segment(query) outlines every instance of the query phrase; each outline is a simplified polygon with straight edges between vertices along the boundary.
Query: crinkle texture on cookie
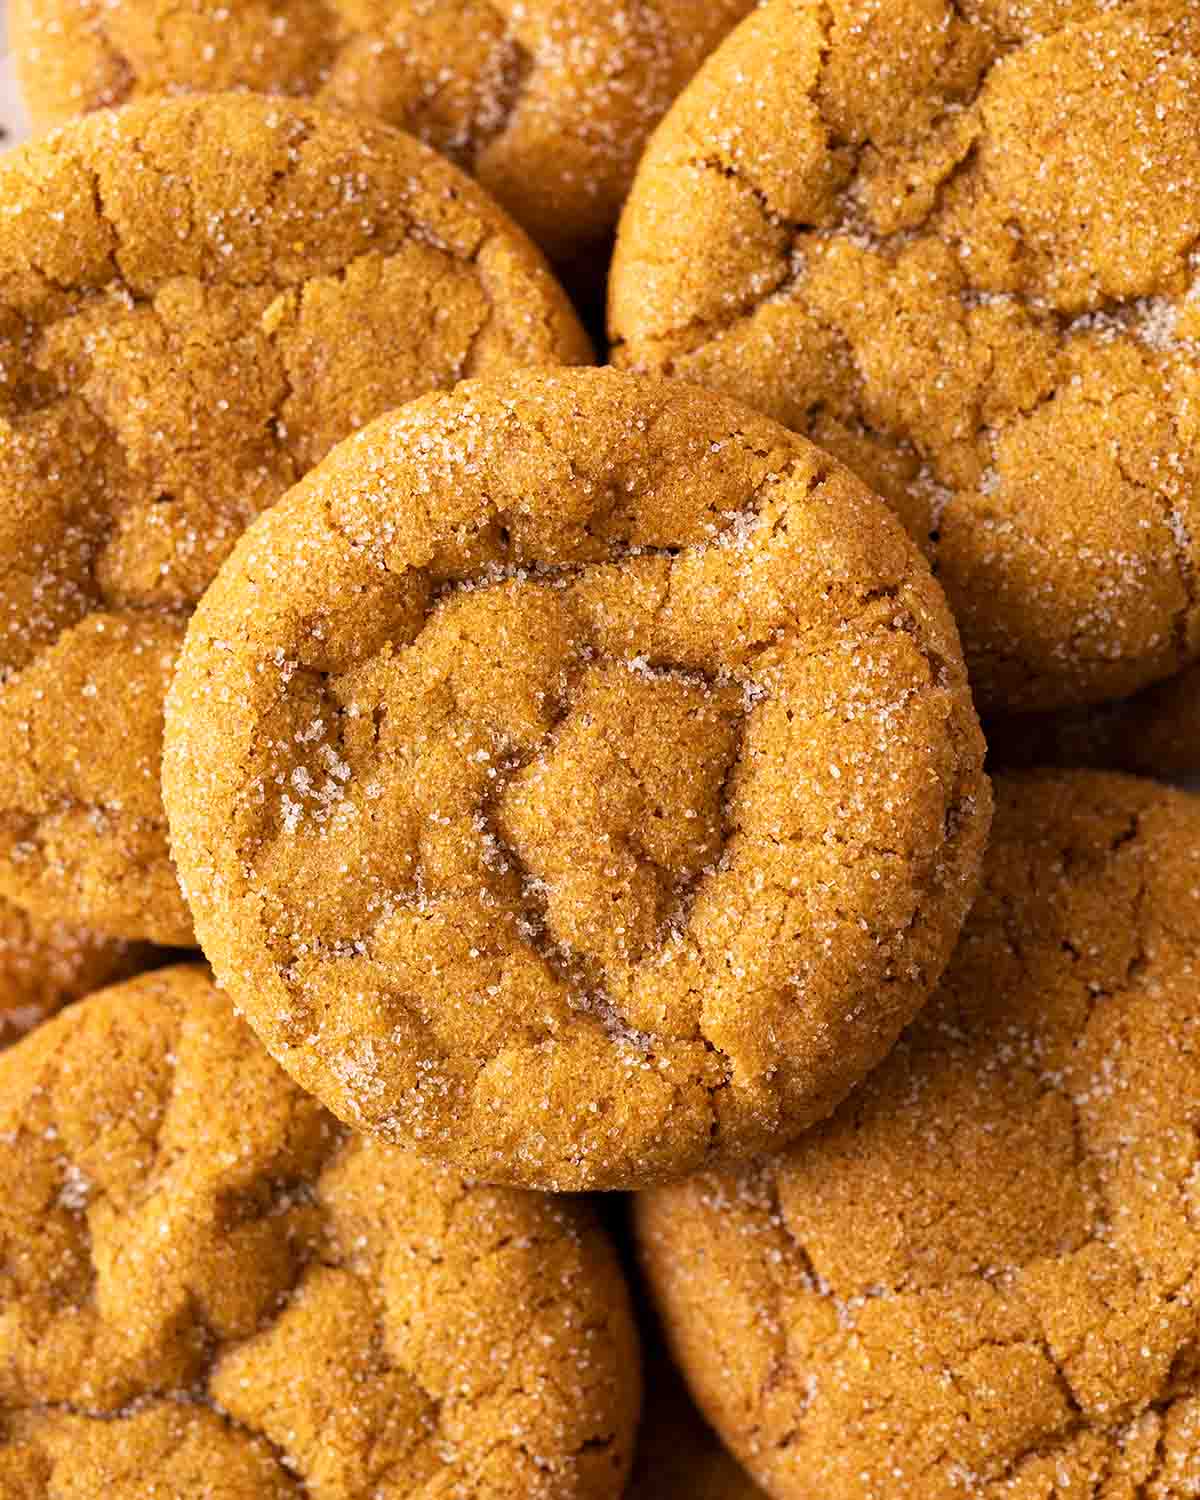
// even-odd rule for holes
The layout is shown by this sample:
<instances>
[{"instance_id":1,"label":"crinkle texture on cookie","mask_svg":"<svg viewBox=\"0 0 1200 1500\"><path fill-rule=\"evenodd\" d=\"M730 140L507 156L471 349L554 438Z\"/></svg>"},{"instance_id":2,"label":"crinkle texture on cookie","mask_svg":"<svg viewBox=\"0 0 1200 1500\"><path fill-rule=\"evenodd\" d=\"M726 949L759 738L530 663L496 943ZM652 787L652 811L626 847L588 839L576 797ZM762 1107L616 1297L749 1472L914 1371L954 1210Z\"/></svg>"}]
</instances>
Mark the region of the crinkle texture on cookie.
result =
<instances>
[{"instance_id":1,"label":"crinkle texture on cookie","mask_svg":"<svg viewBox=\"0 0 1200 1500\"><path fill-rule=\"evenodd\" d=\"M410 137L334 114L242 95L149 103L91 117L9 156L0 166L0 689L0 894L31 910L121 936L187 945L192 927L169 860L159 786L162 702L188 614L248 521L276 499L342 437L389 407L467 376L528 364L585 359L587 342L537 251L475 185Z\"/></svg>"},{"instance_id":2,"label":"crinkle texture on cookie","mask_svg":"<svg viewBox=\"0 0 1200 1500\"><path fill-rule=\"evenodd\" d=\"M1089 709L1062 710L1054 714L1000 716L988 722L987 735L990 763L1000 767L1070 766L1120 770L1166 778L1187 778L1200 775L1200 667L1199 663L1131 697Z\"/></svg>"},{"instance_id":3,"label":"crinkle texture on cookie","mask_svg":"<svg viewBox=\"0 0 1200 1500\"><path fill-rule=\"evenodd\" d=\"M625 1481L640 1394L636 1342L626 1291L612 1250L583 1204L474 1185L383 1144L352 1136L275 1065L200 967L163 970L91 996L0 1057L0 1497L4 1500L139 1499L151 1491L180 1499L438 1500L463 1493L484 1500L612 1500Z\"/></svg>"},{"instance_id":4,"label":"crinkle texture on cookie","mask_svg":"<svg viewBox=\"0 0 1200 1500\"><path fill-rule=\"evenodd\" d=\"M169 703L164 785L175 854L207 956L276 1058L348 1123L452 1161L479 1178L561 1189L642 1184L787 1137L825 1115L886 1050L936 981L973 893L991 806L954 626L925 563L884 505L820 450L745 409L695 390L606 371L528 372L412 404L351 438L245 537L194 616Z\"/></svg>"},{"instance_id":5,"label":"crinkle texture on cookie","mask_svg":"<svg viewBox=\"0 0 1200 1500\"><path fill-rule=\"evenodd\" d=\"M642 1255L676 1354L706 1415L776 1500L861 1500L865 1495L907 1500L1185 1500L1200 1487L1200 810L1197 799L1132 778L1079 771L1001 778L982 890L941 988L883 1066L825 1123L780 1157L644 1195L637 1213Z\"/></svg>"},{"instance_id":6,"label":"crinkle texture on cookie","mask_svg":"<svg viewBox=\"0 0 1200 1500\"><path fill-rule=\"evenodd\" d=\"M0 1048L5 1046L68 1003L92 991L130 975L151 961L153 950L144 945L99 936L87 930L65 922L42 922L0 897Z\"/></svg>"},{"instance_id":7,"label":"crinkle texture on cookie","mask_svg":"<svg viewBox=\"0 0 1200 1500\"><path fill-rule=\"evenodd\" d=\"M552 255L573 258L612 230L648 134L707 53L753 6L754 0L474 0L238 0L191 0L183 7L168 0L21 0L10 7L10 33L26 98L37 123L52 124L81 112L154 93L242 88L310 98L409 130L471 172Z\"/></svg>"},{"instance_id":8,"label":"crinkle texture on cookie","mask_svg":"<svg viewBox=\"0 0 1200 1500\"><path fill-rule=\"evenodd\" d=\"M1129 695L1200 655L1200 500L1200 259L1200 12L1191 0L1028 0L773 0L739 27L680 98L645 155L622 223L611 282L610 317L617 362L734 394L826 446L886 495L929 550L956 614L981 711L1047 709Z\"/></svg>"}]
</instances>

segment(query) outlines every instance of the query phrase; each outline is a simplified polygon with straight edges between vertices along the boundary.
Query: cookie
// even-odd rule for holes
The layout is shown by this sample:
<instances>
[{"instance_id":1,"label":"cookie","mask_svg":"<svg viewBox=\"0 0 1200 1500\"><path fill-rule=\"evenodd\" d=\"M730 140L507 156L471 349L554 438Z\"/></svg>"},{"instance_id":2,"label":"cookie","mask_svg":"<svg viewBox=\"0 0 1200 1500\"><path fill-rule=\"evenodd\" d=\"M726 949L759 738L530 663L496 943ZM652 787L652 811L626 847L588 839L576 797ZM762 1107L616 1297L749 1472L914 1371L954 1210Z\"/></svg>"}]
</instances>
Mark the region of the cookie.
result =
<instances>
[{"instance_id":1,"label":"cookie","mask_svg":"<svg viewBox=\"0 0 1200 1500\"><path fill-rule=\"evenodd\" d=\"M158 1493L182 1500L320 1496L325 1500L466 1494L520 1500L616 1500L626 1475L640 1392L636 1341L625 1287L612 1249L583 1204L474 1185L385 1145L350 1135L276 1067L201 968L176 966L98 993L58 1016L0 1058L0 1154L6 1186L0 1211L0 1497L27 1500L106 1495L122 1500Z\"/></svg>"},{"instance_id":2,"label":"cookie","mask_svg":"<svg viewBox=\"0 0 1200 1500\"><path fill-rule=\"evenodd\" d=\"M703 1411L774 1499L1047 1500L1070 1497L1182 1500L1200 1489L1200 1157L1195 1122L1200 1115L1200 801L1148 781L1087 771L1000 778L993 835L979 897L941 988L882 1067L826 1122L781 1156L644 1195L636 1209L641 1252L673 1345Z\"/></svg>"},{"instance_id":3,"label":"cookie","mask_svg":"<svg viewBox=\"0 0 1200 1500\"><path fill-rule=\"evenodd\" d=\"M25 912L0 898L0 1049L59 1009L63 1005L105 985L131 975L150 961L152 951L143 945L105 938L65 922L39 923Z\"/></svg>"},{"instance_id":4,"label":"cookie","mask_svg":"<svg viewBox=\"0 0 1200 1500\"><path fill-rule=\"evenodd\" d=\"M207 956L276 1059L345 1121L491 1180L562 1190L639 1185L790 1136L824 1115L883 1054L936 981L973 893L991 802L953 623L923 560L880 501L819 450L747 410L693 389L596 370L522 373L415 403L350 439L245 536L194 616L169 700L163 783L174 852Z\"/></svg>"},{"instance_id":5,"label":"cookie","mask_svg":"<svg viewBox=\"0 0 1200 1500\"><path fill-rule=\"evenodd\" d=\"M1200 530L1200 301L1195 296L1200 228L1200 12L1190 0L1031 0L772 0L737 29L678 100L645 155L621 225L610 288L610 327L618 363L650 373L676 376L741 398L823 444L887 496L929 552L957 617L980 712L1047 710L1126 696L1185 667L1200 655L1200 606L1196 578Z\"/></svg>"},{"instance_id":6,"label":"cookie","mask_svg":"<svg viewBox=\"0 0 1200 1500\"><path fill-rule=\"evenodd\" d=\"M538 253L476 186L413 139L339 115L243 95L151 102L92 116L13 153L0 164L0 559L0 740L0 895L44 917L78 921L105 934L187 946L192 926L169 860L159 786L161 706L188 614L249 520L291 486L341 437L387 408L470 374L588 356L584 336Z\"/></svg>"},{"instance_id":7,"label":"cookie","mask_svg":"<svg viewBox=\"0 0 1200 1500\"><path fill-rule=\"evenodd\" d=\"M35 120L47 126L77 113L155 93L239 88L306 97L411 131L473 174L554 258L575 260L611 232L649 132L710 49L751 9L756 0L592 0L584 7L566 0L378 0L366 5L353 0L289 0L231 7L216 0L195 0L183 9L160 0L22 0L11 8L10 33L23 88Z\"/></svg>"},{"instance_id":8,"label":"cookie","mask_svg":"<svg viewBox=\"0 0 1200 1500\"><path fill-rule=\"evenodd\" d=\"M1128 698L1090 709L1065 710L1049 715L1013 715L992 720L986 727L990 758L995 765L1013 767L1070 766L1118 769L1171 779L1192 777L1200 773L1200 666L1193 666Z\"/></svg>"},{"instance_id":9,"label":"cookie","mask_svg":"<svg viewBox=\"0 0 1200 1500\"><path fill-rule=\"evenodd\" d=\"M727 1452L696 1411L679 1376L667 1358L655 1349L647 1356L644 1405L633 1471L624 1500L766 1500L763 1494Z\"/></svg>"}]
</instances>

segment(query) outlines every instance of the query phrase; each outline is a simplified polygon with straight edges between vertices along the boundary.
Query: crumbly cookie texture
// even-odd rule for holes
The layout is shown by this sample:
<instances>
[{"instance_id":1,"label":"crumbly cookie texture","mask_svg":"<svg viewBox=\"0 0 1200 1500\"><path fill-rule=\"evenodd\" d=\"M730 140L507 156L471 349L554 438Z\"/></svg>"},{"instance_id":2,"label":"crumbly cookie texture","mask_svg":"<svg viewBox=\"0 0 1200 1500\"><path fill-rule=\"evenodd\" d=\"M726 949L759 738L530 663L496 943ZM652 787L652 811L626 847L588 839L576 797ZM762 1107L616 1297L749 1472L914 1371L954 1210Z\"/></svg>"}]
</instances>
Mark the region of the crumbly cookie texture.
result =
<instances>
[{"instance_id":1,"label":"crumbly cookie texture","mask_svg":"<svg viewBox=\"0 0 1200 1500\"><path fill-rule=\"evenodd\" d=\"M824 1115L884 1053L938 978L973 892L991 808L980 739L952 620L923 559L881 502L820 450L748 410L691 388L598 371L528 372L412 404L349 439L244 538L194 616L169 702L164 784L174 849L207 956L276 1058L350 1124L452 1161L480 1178L563 1189L638 1185L788 1137Z\"/></svg>"},{"instance_id":2,"label":"crumbly cookie texture","mask_svg":"<svg viewBox=\"0 0 1200 1500\"><path fill-rule=\"evenodd\" d=\"M587 357L587 341L537 251L472 182L418 143L386 128L284 102L229 95L200 100L154 101L92 116L6 157L0 167L0 607L0 894L43 916L78 921L112 935L188 945L192 926L170 863L159 786L163 698L189 612L249 520L281 495L342 436L392 406L470 374Z\"/></svg>"},{"instance_id":3,"label":"crumbly cookie texture","mask_svg":"<svg viewBox=\"0 0 1200 1500\"><path fill-rule=\"evenodd\" d=\"M1200 663L1129 698L1088 709L1062 710L1055 714L1002 716L990 720L987 727L989 761L999 767L1071 766L1121 770L1167 778L1188 778L1200 774Z\"/></svg>"},{"instance_id":4,"label":"crumbly cookie texture","mask_svg":"<svg viewBox=\"0 0 1200 1500\"><path fill-rule=\"evenodd\" d=\"M643 1258L676 1353L708 1418L776 1500L963 1500L1184 1500L1200 1490L1200 1153L1195 1121L1200 1117L1200 802L1147 781L1086 771L1001 778L982 890L941 988L886 1062L829 1120L780 1157L644 1195L636 1208Z\"/></svg>"},{"instance_id":5,"label":"crumbly cookie texture","mask_svg":"<svg viewBox=\"0 0 1200 1500\"><path fill-rule=\"evenodd\" d=\"M87 930L65 922L41 922L0 897L0 1049L47 1018L65 1004L103 986L129 976L150 962L154 951L144 945L99 936Z\"/></svg>"},{"instance_id":6,"label":"crumbly cookie texture","mask_svg":"<svg viewBox=\"0 0 1200 1500\"><path fill-rule=\"evenodd\" d=\"M1200 598L1195 577L1200 536L1200 300L1200 13L1191 0L1029 0L772 0L739 27L681 96L646 152L621 226L609 295L616 361L733 394L822 443L886 495L930 553L958 620L980 711L1049 709L1128 695L1194 661L1200 651Z\"/></svg>"},{"instance_id":7,"label":"crumbly cookie texture","mask_svg":"<svg viewBox=\"0 0 1200 1500\"><path fill-rule=\"evenodd\" d=\"M350 1135L274 1064L201 968L171 968L96 994L55 1018L0 1058L0 1452L0 1498L145 1497L151 1490L177 1499L400 1500L468 1494L488 1500L613 1500L626 1474L640 1394L635 1335L623 1281L611 1248L583 1204L471 1184L387 1146Z\"/></svg>"},{"instance_id":8,"label":"crumbly cookie texture","mask_svg":"<svg viewBox=\"0 0 1200 1500\"><path fill-rule=\"evenodd\" d=\"M753 6L754 0L404 0L280 0L254 5L195 0L182 8L168 0L20 0L11 6L10 34L26 99L37 123L48 125L85 111L154 93L249 88L267 93L304 96L409 130L471 172L553 256L572 260L611 231L649 133L706 54Z\"/></svg>"}]
</instances>

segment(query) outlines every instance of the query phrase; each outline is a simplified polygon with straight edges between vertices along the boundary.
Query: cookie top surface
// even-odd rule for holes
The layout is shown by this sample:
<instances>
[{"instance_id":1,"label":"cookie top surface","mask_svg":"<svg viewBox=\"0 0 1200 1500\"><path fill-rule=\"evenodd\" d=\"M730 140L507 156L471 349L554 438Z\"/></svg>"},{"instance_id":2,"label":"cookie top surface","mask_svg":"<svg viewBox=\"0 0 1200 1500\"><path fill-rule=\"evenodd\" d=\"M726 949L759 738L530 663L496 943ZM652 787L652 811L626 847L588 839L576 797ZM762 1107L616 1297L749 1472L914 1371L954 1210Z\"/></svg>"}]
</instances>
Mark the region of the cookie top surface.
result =
<instances>
[{"instance_id":1,"label":"cookie top surface","mask_svg":"<svg viewBox=\"0 0 1200 1500\"><path fill-rule=\"evenodd\" d=\"M200 968L173 968L100 992L60 1015L0 1057L0 1154L6 1185L0 1219L0 1497L145 1496L148 1472L179 1500L269 1495L345 1500L429 1494L612 1500L625 1480L639 1396L636 1344L626 1291L611 1247L581 1203L476 1186L380 1143L351 1136L277 1068Z\"/></svg>"},{"instance_id":2,"label":"cookie top surface","mask_svg":"<svg viewBox=\"0 0 1200 1500\"><path fill-rule=\"evenodd\" d=\"M91 116L0 161L0 735L8 749L0 770L0 893L26 907L117 935L188 944L192 928L168 860L159 787L161 704L187 615L250 518L277 498L345 434L389 407L473 373L586 356L586 340L539 254L475 184L410 137L329 112L244 95L152 102Z\"/></svg>"},{"instance_id":3,"label":"cookie top surface","mask_svg":"<svg viewBox=\"0 0 1200 1500\"><path fill-rule=\"evenodd\" d=\"M21 0L11 7L10 33L26 98L38 123L52 124L81 112L153 93L248 88L274 94L298 95L384 121L414 133L476 176L552 255L568 258L611 231L649 132L708 51L752 8L753 0L588 0L305 0L231 6L216 0L193 0L184 8L165 0Z\"/></svg>"},{"instance_id":4,"label":"cookie top surface","mask_svg":"<svg viewBox=\"0 0 1200 1500\"><path fill-rule=\"evenodd\" d=\"M619 363L734 394L828 447L888 497L931 553L960 627L980 711L1047 709L1126 695L1194 660L1198 653L1200 303L1195 296L1200 220L1200 11L1188 0L1109 4L1101 0L771 0L728 39L677 102L645 154L621 227L610 287L610 324Z\"/></svg>"},{"instance_id":5,"label":"cookie top surface","mask_svg":"<svg viewBox=\"0 0 1200 1500\"><path fill-rule=\"evenodd\" d=\"M0 898L0 1048L5 1046L70 1001L135 972L149 961L152 951L144 945L103 937L66 922L43 922Z\"/></svg>"},{"instance_id":6,"label":"cookie top surface","mask_svg":"<svg viewBox=\"0 0 1200 1500\"><path fill-rule=\"evenodd\" d=\"M674 1346L706 1415L777 1500L874 1496L929 1499L1136 1496L1183 1500L1200 1479L1200 1374L1195 1357L1200 1301L1200 1160L1195 1123L1200 1114L1200 801L1145 781L1078 771L1001 779L983 887L941 988L884 1064L830 1120L777 1158L643 1196L638 1225L644 1259Z\"/></svg>"},{"instance_id":7,"label":"cookie top surface","mask_svg":"<svg viewBox=\"0 0 1200 1500\"><path fill-rule=\"evenodd\" d=\"M479 1178L558 1188L639 1185L794 1133L825 1113L887 1049L940 973L973 890L991 805L953 623L921 557L881 502L818 449L743 408L686 387L595 371L527 372L410 405L345 443L242 541L194 617L170 699L163 781L175 855L209 960L276 1057L347 1122L455 1162Z\"/></svg>"}]
</instances>

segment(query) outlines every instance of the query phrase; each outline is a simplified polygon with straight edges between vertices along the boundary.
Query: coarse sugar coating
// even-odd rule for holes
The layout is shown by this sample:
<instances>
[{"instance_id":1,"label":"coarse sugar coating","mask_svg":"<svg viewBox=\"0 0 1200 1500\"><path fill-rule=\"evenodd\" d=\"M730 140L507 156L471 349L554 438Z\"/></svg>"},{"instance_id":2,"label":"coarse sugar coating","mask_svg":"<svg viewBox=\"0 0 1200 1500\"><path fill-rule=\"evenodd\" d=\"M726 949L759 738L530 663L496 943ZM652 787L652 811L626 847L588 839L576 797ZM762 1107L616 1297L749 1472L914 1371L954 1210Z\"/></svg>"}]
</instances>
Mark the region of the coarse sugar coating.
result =
<instances>
[{"instance_id":1,"label":"coarse sugar coating","mask_svg":"<svg viewBox=\"0 0 1200 1500\"><path fill-rule=\"evenodd\" d=\"M1200 775L1200 667L1199 663L1132 696L1092 708L1071 709L1043 715L1025 714L996 717L987 724L989 762L998 767L1079 766L1121 770L1166 778L1188 778Z\"/></svg>"},{"instance_id":2,"label":"coarse sugar coating","mask_svg":"<svg viewBox=\"0 0 1200 1500\"><path fill-rule=\"evenodd\" d=\"M1125 696L1192 663L1200 652L1200 597L1197 593L1200 459L1200 9L1190 0L770 0L731 35L676 103L645 154L620 229L609 295L614 358L627 367L685 379L737 396L823 444L887 496L929 552L960 627L980 712L1043 710Z\"/></svg>"},{"instance_id":3,"label":"coarse sugar coating","mask_svg":"<svg viewBox=\"0 0 1200 1500\"><path fill-rule=\"evenodd\" d=\"M10 6L10 35L25 96L37 124L51 125L75 114L154 93L242 88L307 98L407 129L472 173L555 258L573 259L611 232L648 134L705 55L753 6L754 0L453 0L188 0L18 0Z\"/></svg>"},{"instance_id":4,"label":"coarse sugar coating","mask_svg":"<svg viewBox=\"0 0 1200 1500\"><path fill-rule=\"evenodd\" d=\"M273 502L345 434L392 406L465 375L588 357L585 337L537 251L475 185L416 141L390 130L287 102L228 95L195 100L153 101L91 116L7 156L0 165L0 722L0 894L43 917L78 921L107 934L187 946L192 926L169 860L159 785L163 698L189 612L251 517Z\"/></svg>"},{"instance_id":5,"label":"coarse sugar coating","mask_svg":"<svg viewBox=\"0 0 1200 1500\"><path fill-rule=\"evenodd\" d=\"M1200 801L1148 781L1094 772L1046 772L997 779L995 820L981 891L940 989L885 1062L830 1119L779 1156L642 1195L635 1209L642 1257L672 1344L702 1410L775 1500L1183 1500L1200 1492L1200 972Z\"/></svg>"},{"instance_id":6,"label":"coarse sugar coating","mask_svg":"<svg viewBox=\"0 0 1200 1500\"><path fill-rule=\"evenodd\" d=\"M881 502L820 450L748 410L691 388L596 370L522 373L411 404L344 443L244 538L194 616L169 701L163 784L174 850L204 948L222 982L280 1062L349 1124L451 1161L481 1179L566 1190L637 1185L790 1137L828 1112L886 1050L937 980L973 893L991 800L954 625L923 559Z\"/></svg>"},{"instance_id":7,"label":"coarse sugar coating","mask_svg":"<svg viewBox=\"0 0 1200 1500\"><path fill-rule=\"evenodd\" d=\"M626 1290L613 1251L583 1203L473 1185L384 1144L351 1135L274 1064L201 967L175 967L99 992L57 1017L0 1057L0 1498L4 1500L140 1500L154 1492L178 1500L417 1500L615 1500L625 1480L640 1397L637 1345Z\"/></svg>"},{"instance_id":8,"label":"coarse sugar coating","mask_svg":"<svg viewBox=\"0 0 1200 1500\"><path fill-rule=\"evenodd\" d=\"M153 951L144 945L99 936L76 925L59 921L41 922L23 910L0 898L0 1048L4 1047L69 1002L131 974L150 962Z\"/></svg>"}]
</instances>

